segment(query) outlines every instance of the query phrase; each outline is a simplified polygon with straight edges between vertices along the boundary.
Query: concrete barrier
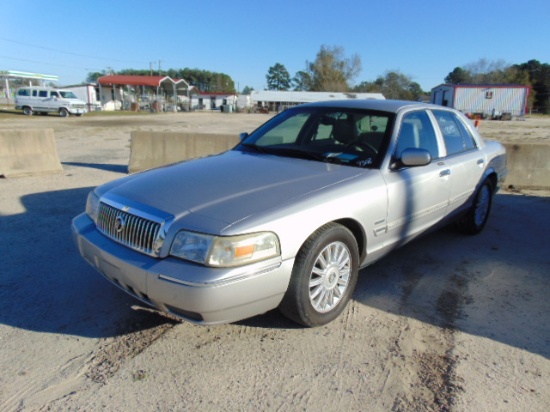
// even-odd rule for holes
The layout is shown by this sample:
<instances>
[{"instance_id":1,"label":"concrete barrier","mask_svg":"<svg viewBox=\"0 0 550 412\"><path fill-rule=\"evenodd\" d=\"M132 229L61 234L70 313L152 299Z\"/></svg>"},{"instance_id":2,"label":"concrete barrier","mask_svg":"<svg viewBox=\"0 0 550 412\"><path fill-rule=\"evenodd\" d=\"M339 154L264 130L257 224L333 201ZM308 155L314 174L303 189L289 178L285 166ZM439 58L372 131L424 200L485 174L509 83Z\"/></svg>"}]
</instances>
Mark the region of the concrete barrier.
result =
<instances>
[{"instance_id":1,"label":"concrete barrier","mask_svg":"<svg viewBox=\"0 0 550 412\"><path fill-rule=\"evenodd\" d=\"M144 170L193 158L202 157L223 152L235 147L239 141L239 137L235 135L190 133L168 132L140 131L133 131L131 134L131 151L128 169L130 173Z\"/></svg>"},{"instance_id":2,"label":"concrete barrier","mask_svg":"<svg viewBox=\"0 0 550 412\"><path fill-rule=\"evenodd\" d=\"M26 129L20 130L9 129L5 130L0 130L0 176L7 177L15 177L59 173L63 171L58 155L55 140L53 129Z\"/></svg>"},{"instance_id":3,"label":"concrete barrier","mask_svg":"<svg viewBox=\"0 0 550 412\"><path fill-rule=\"evenodd\" d=\"M238 136L232 135L142 131L134 131L131 135L131 153L129 167L130 173L144 170L188 159L220 153L230 149L236 145L239 140ZM504 185L506 187L542 189L550 189L550 144L544 143L505 143L508 155L508 175Z\"/></svg>"},{"instance_id":4,"label":"concrete barrier","mask_svg":"<svg viewBox=\"0 0 550 412\"><path fill-rule=\"evenodd\" d=\"M541 189L550 189L550 144L546 143L504 143L507 150L507 155L508 175L505 181L505 187Z\"/></svg>"}]
</instances>

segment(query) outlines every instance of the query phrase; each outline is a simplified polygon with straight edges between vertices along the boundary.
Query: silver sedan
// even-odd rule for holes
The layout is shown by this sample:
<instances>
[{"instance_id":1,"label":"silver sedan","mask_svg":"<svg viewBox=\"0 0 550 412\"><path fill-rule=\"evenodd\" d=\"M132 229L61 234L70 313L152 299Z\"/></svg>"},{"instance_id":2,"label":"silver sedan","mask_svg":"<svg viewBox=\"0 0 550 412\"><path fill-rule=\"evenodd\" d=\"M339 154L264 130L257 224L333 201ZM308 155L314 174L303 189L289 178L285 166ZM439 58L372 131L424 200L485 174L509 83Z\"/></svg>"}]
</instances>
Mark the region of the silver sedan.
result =
<instances>
[{"instance_id":1,"label":"silver sedan","mask_svg":"<svg viewBox=\"0 0 550 412\"><path fill-rule=\"evenodd\" d=\"M241 143L232 150L215 156L187 161L137 174L100 186L90 193L85 212L74 219L71 227L81 255L112 283L147 304L196 324L212 324L232 322L278 308L287 317L303 325L316 326L330 322L342 312L353 293L360 270L406 242L434 227L451 222L462 232L473 235L482 231L488 219L494 193L498 190L506 174L506 152L498 142L485 142L468 119L458 111L439 106L410 102L382 100L328 102L300 105L282 112L249 135L243 133Z\"/></svg>"}]
</instances>

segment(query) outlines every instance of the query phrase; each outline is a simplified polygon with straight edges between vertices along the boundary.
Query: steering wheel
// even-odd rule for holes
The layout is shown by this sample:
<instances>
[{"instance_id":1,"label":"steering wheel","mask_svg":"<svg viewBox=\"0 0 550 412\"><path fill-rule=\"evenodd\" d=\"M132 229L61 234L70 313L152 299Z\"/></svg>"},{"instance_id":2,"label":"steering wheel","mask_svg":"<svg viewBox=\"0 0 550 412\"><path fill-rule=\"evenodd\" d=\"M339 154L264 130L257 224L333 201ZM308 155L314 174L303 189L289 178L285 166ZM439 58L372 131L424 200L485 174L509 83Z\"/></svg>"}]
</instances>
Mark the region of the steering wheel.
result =
<instances>
[{"instance_id":1,"label":"steering wheel","mask_svg":"<svg viewBox=\"0 0 550 412\"><path fill-rule=\"evenodd\" d=\"M371 152L375 157L378 153L378 150L372 145L369 143L363 141L357 140L356 140L346 145L348 146L346 147L354 147L364 152Z\"/></svg>"}]
</instances>

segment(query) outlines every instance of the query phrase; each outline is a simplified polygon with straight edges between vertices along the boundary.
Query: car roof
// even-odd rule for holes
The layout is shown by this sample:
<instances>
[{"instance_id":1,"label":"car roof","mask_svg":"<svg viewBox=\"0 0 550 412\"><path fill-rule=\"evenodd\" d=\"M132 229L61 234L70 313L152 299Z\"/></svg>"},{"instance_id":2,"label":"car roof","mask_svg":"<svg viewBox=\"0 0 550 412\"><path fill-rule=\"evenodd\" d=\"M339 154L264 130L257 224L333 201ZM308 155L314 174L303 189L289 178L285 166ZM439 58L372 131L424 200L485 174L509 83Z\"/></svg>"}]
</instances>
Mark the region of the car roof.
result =
<instances>
[{"instance_id":1,"label":"car roof","mask_svg":"<svg viewBox=\"0 0 550 412\"><path fill-rule=\"evenodd\" d=\"M342 100L326 101L311 103L300 105L300 107L324 107L341 108L362 109L377 110L396 113L406 108L416 108L418 109L423 108L425 109L434 108L434 105L426 103L410 101L396 100L383 100L377 99L357 100L353 100ZM436 106L439 108L442 106Z\"/></svg>"}]
</instances>

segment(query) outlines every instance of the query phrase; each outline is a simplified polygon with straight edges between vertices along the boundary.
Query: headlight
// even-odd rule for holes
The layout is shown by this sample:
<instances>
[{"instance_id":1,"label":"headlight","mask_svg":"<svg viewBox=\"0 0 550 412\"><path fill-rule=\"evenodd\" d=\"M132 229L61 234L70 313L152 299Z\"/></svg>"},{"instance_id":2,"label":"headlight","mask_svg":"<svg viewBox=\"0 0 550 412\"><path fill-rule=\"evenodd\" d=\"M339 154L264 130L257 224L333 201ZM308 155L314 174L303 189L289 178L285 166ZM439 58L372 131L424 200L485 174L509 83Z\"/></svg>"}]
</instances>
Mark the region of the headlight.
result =
<instances>
[{"instance_id":1,"label":"headlight","mask_svg":"<svg viewBox=\"0 0 550 412\"><path fill-rule=\"evenodd\" d=\"M177 234L171 246L170 254L176 257L211 266L220 267L229 267L249 264L255 262L267 259L280 255L280 250L278 238L274 233L266 232L226 237L209 235L185 231L180 231Z\"/></svg>"},{"instance_id":2,"label":"headlight","mask_svg":"<svg viewBox=\"0 0 550 412\"><path fill-rule=\"evenodd\" d=\"M86 208L86 212L92 220L97 224L97 220L99 208L99 195L98 197L94 190L92 190L88 195L87 199Z\"/></svg>"}]
</instances>

